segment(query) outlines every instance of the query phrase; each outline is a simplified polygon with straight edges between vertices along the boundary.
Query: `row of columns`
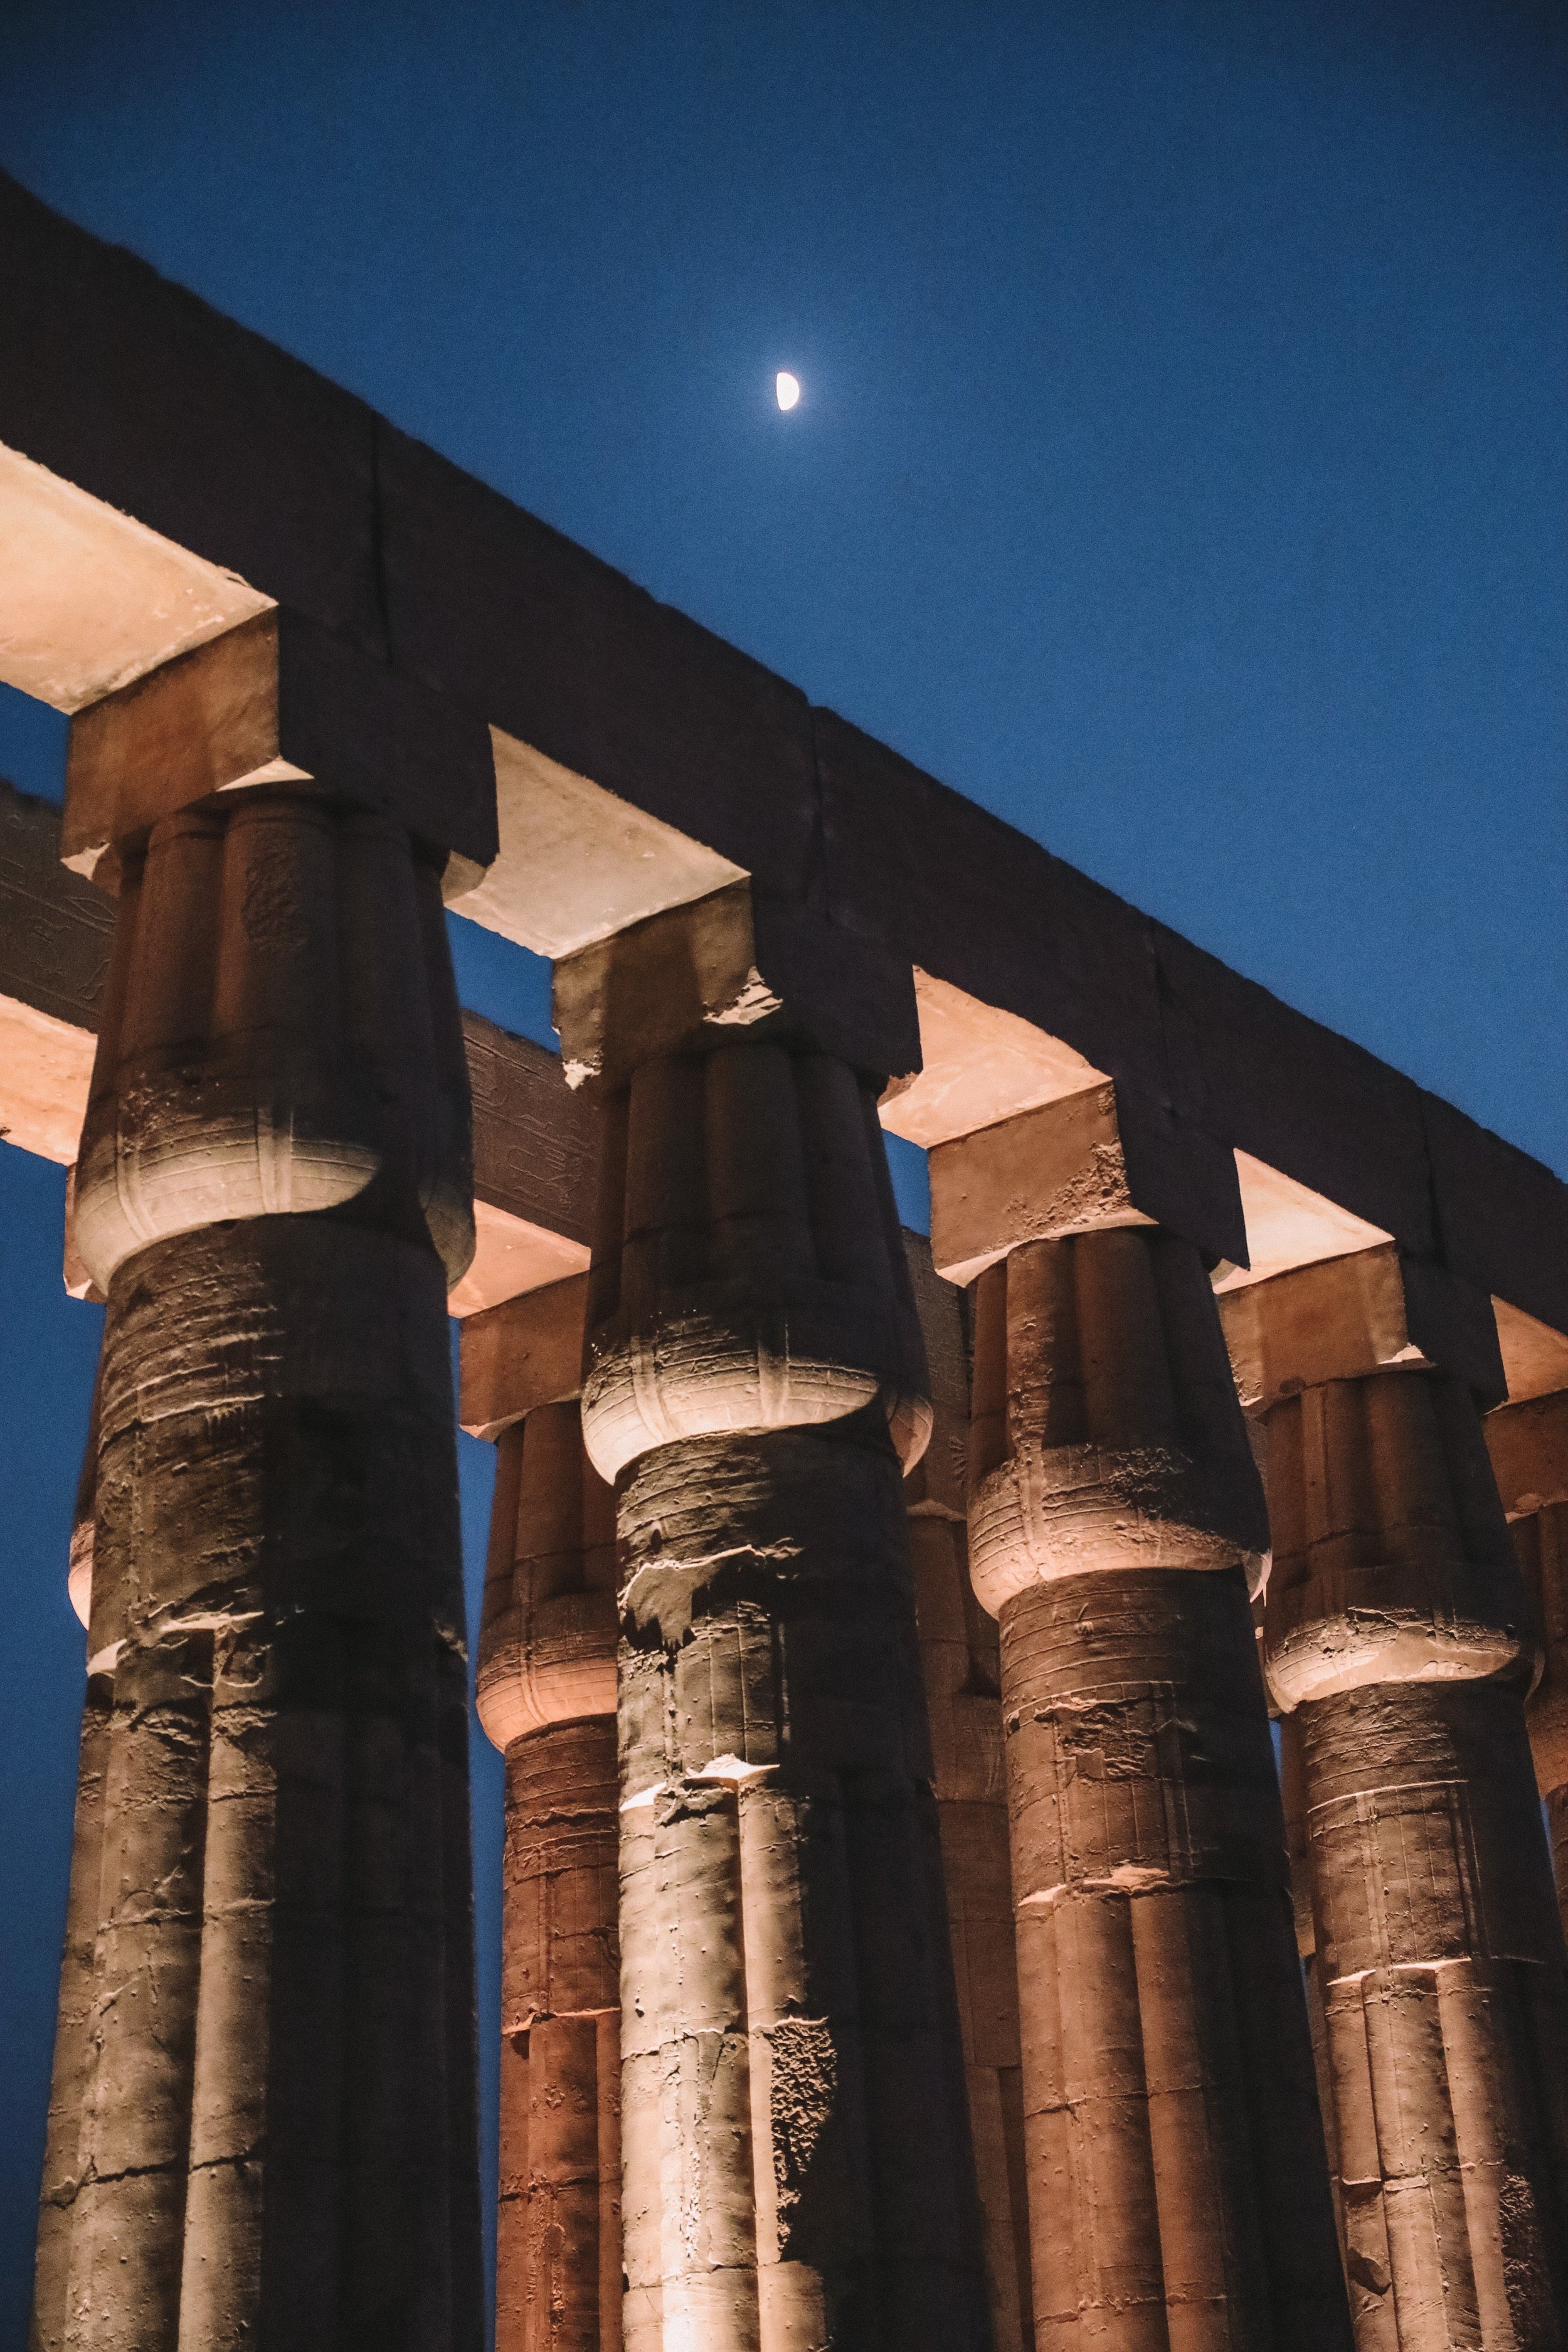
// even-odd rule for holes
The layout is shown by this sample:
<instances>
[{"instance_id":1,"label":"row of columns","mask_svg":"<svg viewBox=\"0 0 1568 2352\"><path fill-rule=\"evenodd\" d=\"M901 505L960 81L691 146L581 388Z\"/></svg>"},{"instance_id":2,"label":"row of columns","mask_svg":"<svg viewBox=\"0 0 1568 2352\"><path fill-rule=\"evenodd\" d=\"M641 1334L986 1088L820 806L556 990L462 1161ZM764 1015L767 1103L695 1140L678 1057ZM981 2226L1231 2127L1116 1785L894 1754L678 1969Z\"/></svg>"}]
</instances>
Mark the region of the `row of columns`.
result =
<instances>
[{"instance_id":1,"label":"row of columns","mask_svg":"<svg viewBox=\"0 0 1568 2352\"><path fill-rule=\"evenodd\" d=\"M498 2343L504 2352L768 2352L1279 2347L1557 2346L1568 2331L1565 1968L1524 1711L1542 1651L1471 1381L1412 1342L1388 1369L1315 1267L1216 1300L1200 1248L1090 1160L981 1272L963 1317L899 1234L876 1103L915 1030L910 976L809 918L775 919L742 885L584 951L557 971L563 1053L600 1105L601 1191L589 1280L506 1308L522 1369L502 1430L478 1673L481 1719L507 1761ZM121 919L76 1192L78 1249L109 1300L92 1465L89 1702L34 2324L37 2347L473 2346L479 2338L462 1616L443 1294L471 1250L463 1055L439 907L439 856L309 786L264 786L165 820L120 856ZM1562 1421L1545 1409L1495 1433L1508 1503L1550 1629L1563 1612ZM1551 1679L1535 1703L1560 1819L1568 1769ZM1281 1714L1300 1881L1295 1912L1269 1708ZM581 1352L534 1343L578 1318Z\"/></svg>"},{"instance_id":2,"label":"row of columns","mask_svg":"<svg viewBox=\"0 0 1568 2352\"><path fill-rule=\"evenodd\" d=\"M1412 1344L1381 1370L1337 1269L1309 1268L1218 1302L1198 1248L1114 1200L1102 1226L1025 1239L973 1286L967 1325L970 1388L904 1478L993 2341L1142 2347L1348 2343L1363 2348L1557 2344L1567 2315L1563 1941L1533 1782L1525 1709L1541 1659L1539 1631L1489 1463L1480 1398ZM737 1124L758 1140L759 1190L724 1197L719 1215L776 1217L782 1127L758 1115L762 1082L674 1056L659 1072L667 1103L637 1132L612 1128L584 1364L651 1456L697 1435L695 1378L745 1424L789 1411L781 1388L752 1387L738 1408L719 1400L741 1374L715 1336L701 1289L718 1265L700 1153L728 1131L708 1092L757 1084ZM689 1591L692 1552L755 1560L721 1500L754 1435L695 1457L672 1449L654 1516L607 1448L621 1500L623 1804L667 1801L669 1727L691 1720L682 1677L702 1685L701 1738L718 1739L710 1628L670 1606ZM852 2302L835 2304L814 2277L809 2317L770 2296L766 2263L797 2260L752 2180L732 2200L749 2269L756 2232L760 2282L718 2313L673 2297L667 2251L633 2273L638 2219L628 2215L628 2336L662 2344L883 2341ZM663 1978L683 2014L682 2036L708 2013L674 1942L655 1944L638 1915L647 1859L622 1883L628 2061L651 2048L647 1989ZM811 1484L770 1524L769 1570L749 1591L761 1629L798 1542L840 1567L809 1493L853 1507L814 1465ZM740 1918L671 1867L677 1919L724 1925L736 2036L745 2002L741 1954L776 1929L778 1891ZM1533 1465L1518 1525L1542 1559L1550 1622L1560 1496ZM626 2193L671 2225L698 2207L696 2140L652 2199L629 2155ZM1558 1401L1506 1409L1490 1424L1495 1450L1512 1415L1564 1481ZM653 1261L685 1276L667 1324L620 1287ZM793 1334L815 1306L773 1243L769 1265ZM650 1670L637 1592L655 1574L669 1613ZM1284 1736L1295 1906L1270 1714ZM1237 1387L1262 1331L1271 1385ZM609 2339L552 2334L542 2312L519 2347ZM928 1273L922 1321L952 1360ZM624 1163L663 1213L628 1207ZM623 1853L654 1855L647 1828L623 1830ZM889 2341L927 2341L906 2306ZM931 2342L964 2341L950 2305ZM680 2058L658 2042L668 2100Z\"/></svg>"}]
</instances>

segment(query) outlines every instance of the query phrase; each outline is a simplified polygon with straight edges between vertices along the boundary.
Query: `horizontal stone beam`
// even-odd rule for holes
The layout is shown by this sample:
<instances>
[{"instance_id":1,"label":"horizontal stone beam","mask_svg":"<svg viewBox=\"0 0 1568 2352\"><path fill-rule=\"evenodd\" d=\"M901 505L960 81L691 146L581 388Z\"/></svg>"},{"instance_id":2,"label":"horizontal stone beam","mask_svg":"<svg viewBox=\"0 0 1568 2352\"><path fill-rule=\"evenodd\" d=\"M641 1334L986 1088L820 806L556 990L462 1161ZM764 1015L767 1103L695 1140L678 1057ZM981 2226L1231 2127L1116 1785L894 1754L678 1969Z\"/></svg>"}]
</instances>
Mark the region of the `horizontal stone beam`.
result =
<instances>
[{"instance_id":1,"label":"horizontal stone beam","mask_svg":"<svg viewBox=\"0 0 1568 2352\"><path fill-rule=\"evenodd\" d=\"M67 1165L73 1160L85 1107L113 910L110 899L59 863L60 812L0 782L0 1133L15 1144ZM580 1274L588 1264L594 1180L593 1112L553 1054L467 1011L463 1015L474 1108L477 1251L473 1267L451 1296L452 1312L463 1317ZM1224 1293L1303 1265L1384 1245L1391 1237L1276 1171L1238 1152L1235 1162L1253 1265L1215 1276ZM970 1054L981 1026L915 975L926 1070L882 1106L885 1124L898 1130L909 1103L924 1101L922 1139L948 1151L940 1106L933 1111L931 1073ZM1077 1096L1087 1112L1104 1097L1104 1087L1084 1087L1082 1066L1042 1052L1000 1030L1015 1058L988 1095L973 1069L954 1081L966 1088L962 1117L1025 1093L1031 1108ZM1568 1387L1568 1333L1493 1295L1510 1397L1528 1398ZM1128 1198L1131 1215L1194 1223L1168 1187L1197 1181L1181 1163L1178 1127L1163 1118L1138 1134L1131 1179L1157 1188ZM1197 1208L1223 1202L1210 1145L1201 1160L1208 1190ZM958 1243L952 1271L963 1276L968 1255L984 1261L992 1244ZM1123 1089L1122 1103L1147 1122L1151 1106ZM1167 1171L1160 1157L1162 1139L1176 1154ZM1226 1235L1216 1227L1210 1244L1223 1254ZM1003 1182L1001 1208L1020 1188ZM980 1137L965 1150L984 1154Z\"/></svg>"},{"instance_id":2,"label":"horizontal stone beam","mask_svg":"<svg viewBox=\"0 0 1568 2352\"><path fill-rule=\"evenodd\" d=\"M0 465L0 494L29 520L11 540L23 577L0 579L3 609L29 616L16 640L0 632L0 675L70 709L125 681L137 652L126 596L61 593L74 572L133 587L138 565L162 565L169 613L142 625L149 666L272 603L489 726L498 775L500 854L471 898L473 917L554 958L740 876L904 957L971 1032L961 1053L934 1059L891 1127L933 1142L1041 1101L1109 1077L1237 1153L1247 1206L1248 1162L1266 1173L1258 1197L1287 1254L1388 1237L1554 1330L1568 1329L1568 1188L1548 1171L1362 1049L1300 1014L728 646L285 354L0 179L0 441L21 464Z\"/></svg>"},{"instance_id":3,"label":"horizontal stone beam","mask_svg":"<svg viewBox=\"0 0 1568 2352\"><path fill-rule=\"evenodd\" d=\"M313 780L340 798L392 814L411 832L450 852L446 896L471 887L497 856L493 755L488 728L441 697L292 613L276 606L161 666L85 708L73 718L69 736L62 851L66 863L89 878L110 845L144 832L160 818L218 793L272 780Z\"/></svg>"}]
</instances>

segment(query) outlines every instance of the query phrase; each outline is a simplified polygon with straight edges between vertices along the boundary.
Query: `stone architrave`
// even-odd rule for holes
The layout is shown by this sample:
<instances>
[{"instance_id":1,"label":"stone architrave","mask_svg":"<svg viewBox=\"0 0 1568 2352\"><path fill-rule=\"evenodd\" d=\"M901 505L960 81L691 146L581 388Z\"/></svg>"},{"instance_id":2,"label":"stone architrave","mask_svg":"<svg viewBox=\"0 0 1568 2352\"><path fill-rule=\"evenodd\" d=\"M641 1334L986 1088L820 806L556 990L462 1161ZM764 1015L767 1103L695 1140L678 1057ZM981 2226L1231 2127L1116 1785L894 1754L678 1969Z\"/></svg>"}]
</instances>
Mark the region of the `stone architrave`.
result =
<instances>
[{"instance_id":1,"label":"stone architrave","mask_svg":"<svg viewBox=\"0 0 1568 2352\"><path fill-rule=\"evenodd\" d=\"M959 2352L988 2343L989 2325L900 1479L931 1425L919 1332L876 1113L880 1083L918 1060L910 973L798 908L756 906L744 887L644 924L557 966L556 1007L566 1061L602 1099L601 1201L590 1281L582 1422L590 1457L616 1491L620 1559L622 2129L626 2352L791 2352L807 2347Z\"/></svg>"},{"instance_id":2,"label":"stone architrave","mask_svg":"<svg viewBox=\"0 0 1568 2352\"><path fill-rule=\"evenodd\" d=\"M1545 1808L1561 1911L1568 1923L1568 1391L1561 1390L1500 1406L1485 1416L1487 1444L1519 1559L1533 1601L1544 1651L1542 1677L1527 1703L1526 1718L1539 1790Z\"/></svg>"},{"instance_id":3,"label":"stone architrave","mask_svg":"<svg viewBox=\"0 0 1568 2352\"><path fill-rule=\"evenodd\" d=\"M621 2342L620 2014L617 1906L616 1639L614 1498L584 1454L578 1403L584 1284L579 1280L521 1297L464 1328L464 1393L477 1378L496 1428L497 1474L478 1663L478 1706L487 1735L506 1758L496 2352L617 2352Z\"/></svg>"},{"instance_id":4,"label":"stone architrave","mask_svg":"<svg viewBox=\"0 0 1568 2352\"><path fill-rule=\"evenodd\" d=\"M1116 1105L1101 1095L1088 1120L1071 1099L1058 1107L1063 1133L1041 1147L1042 1111L1028 1113L1045 1191L1027 1197L1028 1160L1007 1149L1006 1215L981 1223L942 1196L952 1171L982 1200L987 1130L932 1154L933 1227L964 1268L988 1257L976 1286L969 1486L970 1555L976 1594L998 1622L1018 1959L1036 2343L1055 2352L1091 2343L1145 2352L1194 2344L1347 2346L1349 2335L1289 1899L1284 1827L1248 1597L1268 1539L1264 1503L1199 1248L1154 1219L1159 1200L1191 1207L1211 1236L1235 1228L1234 1168L1202 1153L1180 1169L1181 1135L1168 1123L1157 1144L1169 1181L1152 1181L1104 1128ZM1086 1154L1075 1180L1068 1146Z\"/></svg>"},{"instance_id":5,"label":"stone architrave","mask_svg":"<svg viewBox=\"0 0 1568 2352\"><path fill-rule=\"evenodd\" d=\"M239 791L170 814L113 848L119 911L74 1199L78 1250L108 1300L100 1381L83 1795L43 2221L33 2341L37 2352L232 2352L257 2343L378 2344L396 2352L474 2352L481 2334L463 1601L445 1294L472 1254L467 1076L439 892L444 852L311 782Z\"/></svg>"},{"instance_id":6,"label":"stone architrave","mask_svg":"<svg viewBox=\"0 0 1568 2352\"><path fill-rule=\"evenodd\" d=\"M1298 1744L1352 2311L1361 2352L1448 2352L1449 2347L1539 2347L1562 2341L1568 2315L1568 1984L1524 1717L1537 1642L1489 1458L1475 1392L1496 1394L1496 1359L1470 1346L1464 1317L1422 1325L1422 1275L1328 1264L1278 1276L1224 1303L1227 1330L1235 1316L1238 1379L1265 1425L1274 1551L1265 1613L1266 1673Z\"/></svg>"},{"instance_id":7,"label":"stone architrave","mask_svg":"<svg viewBox=\"0 0 1568 2352\"><path fill-rule=\"evenodd\" d=\"M1013 1911L996 1625L977 1602L969 1571L965 1508L970 1370L964 1294L935 1274L928 1241L906 1230L903 1237L930 1370L933 1422L929 1445L904 1479L918 1625L931 1733L933 1778L979 2193L984 2215L994 2352L1020 2352L1033 2341L1016 1953Z\"/></svg>"}]
</instances>

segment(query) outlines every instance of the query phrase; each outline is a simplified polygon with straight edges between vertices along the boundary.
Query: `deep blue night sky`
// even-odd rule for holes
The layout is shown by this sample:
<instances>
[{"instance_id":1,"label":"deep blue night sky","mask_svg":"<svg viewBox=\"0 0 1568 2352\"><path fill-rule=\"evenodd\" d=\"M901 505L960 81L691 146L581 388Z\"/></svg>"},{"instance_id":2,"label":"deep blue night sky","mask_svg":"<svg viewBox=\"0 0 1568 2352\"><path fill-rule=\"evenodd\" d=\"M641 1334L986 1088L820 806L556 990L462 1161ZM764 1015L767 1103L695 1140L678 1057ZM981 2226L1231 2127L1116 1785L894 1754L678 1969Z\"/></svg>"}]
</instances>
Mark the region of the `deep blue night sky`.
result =
<instances>
[{"instance_id":1,"label":"deep blue night sky","mask_svg":"<svg viewBox=\"0 0 1568 2352\"><path fill-rule=\"evenodd\" d=\"M1557 6L1310 0L541 0L523 5L93 6L1 8L0 163L67 214L140 253L1099 878L1568 1173L1567 701L1567 19ZM67 1530L99 1319L58 1288L61 1171L0 1146L7 1704L0 1723L0 2346L21 2342L64 1887L81 1641L63 1593ZM460 925L468 1000L540 1034L540 967ZM0 774L57 793L62 723L0 692ZM493 1927L500 1782L487 1761L476 1790L481 1906ZM489 1455L464 1442L470 1554L482 1544ZM805 387L791 416L772 402L777 367Z\"/></svg>"}]
</instances>

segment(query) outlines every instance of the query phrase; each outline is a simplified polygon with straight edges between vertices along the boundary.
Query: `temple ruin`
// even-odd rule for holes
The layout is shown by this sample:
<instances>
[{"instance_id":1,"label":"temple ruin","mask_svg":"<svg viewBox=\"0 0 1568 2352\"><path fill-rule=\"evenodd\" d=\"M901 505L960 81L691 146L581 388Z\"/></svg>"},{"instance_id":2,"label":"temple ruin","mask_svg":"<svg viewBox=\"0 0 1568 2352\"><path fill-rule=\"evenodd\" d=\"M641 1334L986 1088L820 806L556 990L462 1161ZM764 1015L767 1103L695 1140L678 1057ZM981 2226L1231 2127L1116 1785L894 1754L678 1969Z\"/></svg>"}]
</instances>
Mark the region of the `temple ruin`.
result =
<instances>
[{"instance_id":1,"label":"temple ruin","mask_svg":"<svg viewBox=\"0 0 1568 2352\"><path fill-rule=\"evenodd\" d=\"M296 362L0 181L0 678L71 716L64 812L0 786L0 1121L10 1142L70 1168L64 1278L108 1305L93 1421L65 1579L86 1631L88 1691L37 2252L33 2352L479 2352L484 2338L467 1741L468 1688L506 1768L497 2352L1548 2352L1568 2335L1568 1188L1528 1156L1135 910L633 585ZM447 910L552 960L558 1056L458 1005ZM495 1504L476 1660L463 1616L454 1429L495 1443ZM882 1132L930 1153L931 1238L900 1229Z\"/></svg>"}]
</instances>

